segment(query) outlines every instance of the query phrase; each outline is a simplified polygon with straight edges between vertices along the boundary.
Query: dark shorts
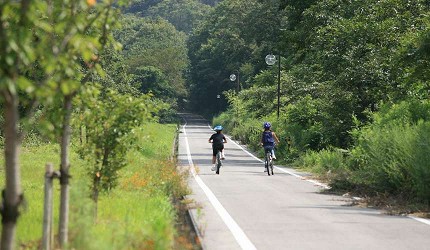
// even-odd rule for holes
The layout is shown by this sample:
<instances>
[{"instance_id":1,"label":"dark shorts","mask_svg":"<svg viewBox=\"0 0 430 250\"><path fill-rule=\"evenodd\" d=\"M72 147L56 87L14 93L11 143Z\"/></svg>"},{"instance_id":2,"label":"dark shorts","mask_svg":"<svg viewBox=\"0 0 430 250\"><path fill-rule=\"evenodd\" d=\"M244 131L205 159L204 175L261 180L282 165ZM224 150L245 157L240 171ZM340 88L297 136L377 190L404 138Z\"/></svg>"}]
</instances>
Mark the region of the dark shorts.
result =
<instances>
[{"instance_id":1,"label":"dark shorts","mask_svg":"<svg viewBox=\"0 0 430 250\"><path fill-rule=\"evenodd\" d=\"M274 149L274 145L265 145L263 146L266 154L266 152L270 152Z\"/></svg>"},{"instance_id":2,"label":"dark shorts","mask_svg":"<svg viewBox=\"0 0 430 250\"><path fill-rule=\"evenodd\" d=\"M213 145L213 156L216 156L217 152L224 149L224 146L222 145Z\"/></svg>"}]
</instances>

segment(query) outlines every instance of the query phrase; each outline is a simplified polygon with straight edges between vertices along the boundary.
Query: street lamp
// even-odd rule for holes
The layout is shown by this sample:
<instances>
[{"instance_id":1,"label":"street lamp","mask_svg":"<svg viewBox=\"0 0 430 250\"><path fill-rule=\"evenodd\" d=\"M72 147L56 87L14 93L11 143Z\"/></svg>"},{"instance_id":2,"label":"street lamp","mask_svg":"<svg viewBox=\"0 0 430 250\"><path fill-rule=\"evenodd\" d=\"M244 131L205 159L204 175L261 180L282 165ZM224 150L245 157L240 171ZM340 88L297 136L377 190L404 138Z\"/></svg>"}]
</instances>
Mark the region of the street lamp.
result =
<instances>
[{"instance_id":1,"label":"street lamp","mask_svg":"<svg viewBox=\"0 0 430 250\"><path fill-rule=\"evenodd\" d=\"M229 76L230 81L234 82L237 78L237 92L241 91L240 90L240 84L239 75L239 71L237 70L233 71L237 73L237 77L234 73Z\"/></svg>"},{"instance_id":2,"label":"street lamp","mask_svg":"<svg viewBox=\"0 0 430 250\"><path fill-rule=\"evenodd\" d=\"M280 80L281 62L281 58L279 54L278 56L278 77L277 94L277 118L279 118L280 110ZM266 64L270 65L274 65L276 61L276 56L272 54L268 54L265 58Z\"/></svg>"}]
</instances>

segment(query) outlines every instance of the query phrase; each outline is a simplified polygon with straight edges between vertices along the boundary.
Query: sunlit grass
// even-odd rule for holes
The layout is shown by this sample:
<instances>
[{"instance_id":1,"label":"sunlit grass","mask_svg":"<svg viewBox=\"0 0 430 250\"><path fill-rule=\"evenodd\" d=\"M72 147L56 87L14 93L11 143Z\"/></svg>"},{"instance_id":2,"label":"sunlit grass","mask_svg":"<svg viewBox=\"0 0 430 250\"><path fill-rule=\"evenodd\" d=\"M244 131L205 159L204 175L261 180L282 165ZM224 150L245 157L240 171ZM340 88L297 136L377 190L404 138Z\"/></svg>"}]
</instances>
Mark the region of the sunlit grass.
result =
<instances>
[{"instance_id":1,"label":"sunlit grass","mask_svg":"<svg viewBox=\"0 0 430 250\"><path fill-rule=\"evenodd\" d=\"M174 162L168 160L173 152L173 144L176 132L176 125L149 124L135 131L137 135L136 147L131 147L128 152L127 166L120 170L117 187L108 193L103 193L99 198L96 217L94 204L90 197L90 179L87 175L85 162L79 159L71 146L71 176L70 225L69 231L70 241L69 248L80 249L168 249L172 248L177 233L175 228L176 214L172 200L176 197L181 197L188 192L182 175L177 173ZM43 211L43 197L45 166L47 162L52 162L57 170L60 159L58 145L43 145L23 148L21 152L20 161L23 191L27 202L26 208L19 220L17 235L18 244L23 248L30 249L37 249L42 235ZM59 184L55 179L54 184L54 230L56 235L58 230ZM0 172L0 184L4 187L4 167Z\"/></svg>"},{"instance_id":2,"label":"sunlit grass","mask_svg":"<svg viewBox=\"0 0 430 250\"><path fill-rule=\"evenodd\" d=\"M59 146L54 144L45 144L45 145L26 147L21 147L19 162L20 162L21 184L25 200L23 208L17 224L17 240L19 245L24 244L33 248L37 248L38 241L42 237L43 217L44 202L43 204L44 195L45 167L47 163L52 163L55 170L58 170L60 163ZM59 209L59 187L58 180L54 180L54 187L53 208L54 230L58 230L54 226L57 225ZM71 156L71 162L74 164L71 169L71 175L77 172L83 163L78 158L72 151ZM5 178L4 165L4 155L1 153L0 160L2 163L0 174L0 185L4 187Z\"/></svg>"}]
</instances>

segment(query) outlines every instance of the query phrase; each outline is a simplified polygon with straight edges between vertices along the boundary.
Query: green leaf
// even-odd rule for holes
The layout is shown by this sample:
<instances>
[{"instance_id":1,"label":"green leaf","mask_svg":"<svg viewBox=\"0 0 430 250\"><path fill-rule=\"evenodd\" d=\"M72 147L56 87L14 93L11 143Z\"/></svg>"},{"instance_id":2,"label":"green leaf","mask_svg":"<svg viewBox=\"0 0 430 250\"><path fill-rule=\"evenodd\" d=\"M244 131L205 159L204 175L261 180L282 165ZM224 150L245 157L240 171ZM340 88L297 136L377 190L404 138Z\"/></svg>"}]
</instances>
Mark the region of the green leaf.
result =
<instances>
[{"instance_id":1,"label":"green leaf","mask_svg":"<svg viewBox=\"0 0 430 250\"><path fill-rule=\"evenodd\" d=\"M53 31L53 27L50 23L43 21L37 21L36 24L38 27L39 28L48 33L54 32Z\"/></svg>"},{"instance_id":2,"label":"green leaf","mask_svg":"<svg viewBox=\"0 0 430 250\"><path fill-rule=\"evenodd\" d=\"M17 91L16 90L16 86L15 82L11 79L10 78L6 78L6 82L7 88L10 92L12 95L16 95Z\"/></svg>"},{"instance_id":3,"label":"green leaf","mask_svg":"<svg viewBox=\"0 0 430 250\"><path fill-rule=\"evenodd\" d=\"M64 84L64 83L60 85L61 91L64 95L67 95L71 93L71 89L69 85L68 84Z\"/></svg>"},{"instance_id":4,"label":"green leaf","mask_svg":"<svg viewBox=\"0 0 430 250\"><path fill-rule=\"evenodd\" d=\"M102 78L106 77L106 72L105 72L100 64L96 64L95 67L96 71Z\"/></svg>"},{"instance_id":5,"label":"green leaf","mask_svg":"<svg viewBox=\"0 0 430 250\"><path fill-rule=\"evenodd\" d=\"M10 54L7 54L5 60L8 66L13 66L15 62L15 56Z\"/></svg>"},{"instance_id":6,"label":"green leaf","mask_svg":"<svg viewBox=\"0 0 430 250\"><path fill-rule=\"evenodd\" d=\"M19 51L19 47L16 41L11 39L10 41L9 39L9 44L8 44L10 48L14 51Z\"/></svg>"},{"instance_id":7,"label":"green leaf","mask_svg":"<svg viewBox=\"0 0 430 250\"><path fill-rule=\"evenodd\" d=\"M66 75L69 77L73 77L75 76L75 72L73 68L69 67L66 67L65 70Z\"/></svg>"},{"instance_id":8,"label":"green leaf","mask_svg":"<svg viewBox=\"0 0 430 250\"><path fill-rule=\"evenodd\" d=\"M31 81L25 77L24 76L20 76L17 81L17 85L19 89L23 90L28 93L32 93L35 89L35 88L32 81Z\"/></svg>"}]
</instances>

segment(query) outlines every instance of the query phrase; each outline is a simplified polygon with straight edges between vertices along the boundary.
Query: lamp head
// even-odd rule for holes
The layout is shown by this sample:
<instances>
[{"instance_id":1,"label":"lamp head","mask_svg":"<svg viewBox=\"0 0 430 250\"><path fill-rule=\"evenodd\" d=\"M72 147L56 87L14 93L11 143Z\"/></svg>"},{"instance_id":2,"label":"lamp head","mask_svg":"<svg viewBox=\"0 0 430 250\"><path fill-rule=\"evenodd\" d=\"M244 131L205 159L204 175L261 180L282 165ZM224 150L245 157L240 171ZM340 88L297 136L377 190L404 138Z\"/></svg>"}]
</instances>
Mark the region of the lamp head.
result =
<instances>
[{"instance_id":1,"label":"lamp head","mask_svg":"<svg viewBox=\"0 0 430 250\"><path fill-rule=\"evenodd\" d=\"M276 59L275 55L271 54L268 54L265 58L266 64L270 65L274 65L276 61Z\"/></svg>"},{"instance_id":2,"label":"lamp head","mask_svg":"<svg viewBox=\"0 0 430 250\"><path fill-rule=\"evenodd\" d=\"M231 74L229 78L231 82L232 81L235 81L237 77L236 76L235 74Z\"/></svg>"}]
</instances>

